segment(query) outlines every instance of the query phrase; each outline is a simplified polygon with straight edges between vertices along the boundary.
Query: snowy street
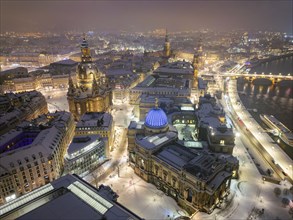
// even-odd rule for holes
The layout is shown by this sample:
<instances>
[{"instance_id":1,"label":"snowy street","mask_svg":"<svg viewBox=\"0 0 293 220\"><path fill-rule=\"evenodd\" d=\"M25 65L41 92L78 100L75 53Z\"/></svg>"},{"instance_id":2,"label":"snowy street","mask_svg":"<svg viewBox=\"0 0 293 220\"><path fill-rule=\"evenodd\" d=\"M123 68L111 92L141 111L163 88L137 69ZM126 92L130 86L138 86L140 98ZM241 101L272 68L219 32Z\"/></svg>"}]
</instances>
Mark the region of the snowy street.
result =
<instances>
[{"instance_id":1,"label":"snowy street","mask_svg":"<svg viewBox=\"0 0 293 220\"><path fill-rule=\"evenodd\" d=\"M47 90L44 89L40 90L39 90L45 97L48 104L48 108L49 112L62 111L69 111L69 108L67 98L67 89L49 89L51 90L45 89Z\"/></svg>"},{"instance_id":2,"label":"snowy street","mask_svg":"<svg viewBox=\"0 0 293 220\"><path fill-rule=\"evenodd\" d=\"M109 185L119 195L118 202L125 206L145 219L173 219L179 216L188 216L188 214L176 204L175 200L167 196L153 185L146 182L134 174L133 169L128 166L127 145L126 129L130 121L135 119L132 113L133 107L127 104L114 105L110 111L114 118L115 124L115 133L114 149L111 153L111 160L106 162L96 170L83 178L95 186L102 184ZM247 150L249 143L244 137L237 136L233 155L238 158L240 166L240 176L238 180L233 180L231 186L231 193L226 201L210 215L199 211L192 219L232 219L290 219L289 210L289 206L293 207L292 201L285 209L281 202L284 197L292 199L292 195L285 195L282 193L279 197L274 194L274 188L279 187L282 192L285 188L289 189L291 184L283 181L280 185L275 184L262 180L262 176L259 172L254 160ZM65 90L53 90L49 91L42 91L47 100L49 111L62 110L68 111L68 107ZM264 166L262 162L259 163ZM264 209L263 213L260 212Z\"/></svg>"}]
</instances>

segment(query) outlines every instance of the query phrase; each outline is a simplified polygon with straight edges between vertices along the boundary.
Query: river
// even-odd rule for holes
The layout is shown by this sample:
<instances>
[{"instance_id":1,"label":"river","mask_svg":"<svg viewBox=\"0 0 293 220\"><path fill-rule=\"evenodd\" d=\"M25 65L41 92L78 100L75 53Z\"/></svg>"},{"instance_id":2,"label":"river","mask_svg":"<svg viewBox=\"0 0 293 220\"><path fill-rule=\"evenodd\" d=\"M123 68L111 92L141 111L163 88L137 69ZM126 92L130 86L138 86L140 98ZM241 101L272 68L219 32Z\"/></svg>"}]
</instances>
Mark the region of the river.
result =
<instances>
[{"instance_id":1,"label":"river","mask_svg":"<svg viewBox=\"0 0 293 220\"><path fill-rule=\"evenodd\" d=\"M266 127L259 117L260 114L266 114L273 115L286 126L292 131L293 129L293 80L285 80L280 82L276 84L272 84L270 80L266 79L257 79L252 82L242 78L237 79L237 89L239 93L240 98L245 107L250 110L257 109L258 112L250 111L251 115L264 127ZM293 74L293 56L281 59L262 64L251 69L251 72L260 74L264 72L266 74L272 73L273 74L278 74L280 73L284 75ZM289 156L293 159L293 147L290 147L281 142L280 145ZM277 141L278 141L278 138L273 138Z\"/></svg>"}]
</instances>

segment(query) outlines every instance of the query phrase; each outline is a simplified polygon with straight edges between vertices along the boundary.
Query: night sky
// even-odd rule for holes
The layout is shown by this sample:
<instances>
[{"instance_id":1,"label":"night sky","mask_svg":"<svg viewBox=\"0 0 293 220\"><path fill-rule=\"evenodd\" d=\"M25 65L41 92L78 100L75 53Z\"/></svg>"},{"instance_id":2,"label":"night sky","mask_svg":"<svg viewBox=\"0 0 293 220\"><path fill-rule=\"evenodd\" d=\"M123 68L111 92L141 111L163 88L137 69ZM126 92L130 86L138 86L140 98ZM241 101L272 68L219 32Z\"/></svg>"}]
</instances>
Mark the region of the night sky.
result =
<instances>
[{"instance_id":1,"label":"night sky","mask_svg":"<svg viewBox=\"0 0 293 220\"><path fill-rule=\"evenodd\" d=\"M59 30L74 29L82 31L92 28L96 30L125 30L142 31L157 28L163 28L167 27L170 31L185 30L192 30L200 28L210 28L223 31L235 29L262 30L271 30L292 33L292 0L284 1L280 0L270 1L253 0L241 1L179 1L75 1L5 1L1 0L1 32L9 30L12 31L22 31L49 30L54 29Z\"/></svg>"}]
</instances>

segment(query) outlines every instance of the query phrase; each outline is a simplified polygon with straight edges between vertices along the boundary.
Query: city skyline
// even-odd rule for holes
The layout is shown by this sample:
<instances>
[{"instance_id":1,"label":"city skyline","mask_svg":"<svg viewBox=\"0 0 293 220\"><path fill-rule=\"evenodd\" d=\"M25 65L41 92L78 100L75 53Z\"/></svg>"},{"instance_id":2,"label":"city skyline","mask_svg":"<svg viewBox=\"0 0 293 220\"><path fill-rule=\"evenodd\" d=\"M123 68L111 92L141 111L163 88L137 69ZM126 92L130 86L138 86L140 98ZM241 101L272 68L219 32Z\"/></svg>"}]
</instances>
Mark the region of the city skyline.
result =
<instances>
[{"instance_id":1,"label":"city skyline","mask_svg":"<svg viewBox=\"0 0 293 220\"><path fill-rule=\"evenodd\" d=\"M292 1L113 1L1 1L0 63L0 219L73 219L178 219L198 220L203 219L231 220L240 219L292 219L293 212L293 68Z\"/></svg>"},{"instance_id":2,"label":"city skyline","mask_svg":"<svg viewBox=\"0 0 293 220\"><path fill-rule=\"evenodd\" d=\"M109 30L145 31L152 29L165 27L172 31L177 31L209 28L221 31L227 31L235 29L260 30L266 30L286 32L292 35L292 1L184 1L60 1L1 1L1 32L8 31L59 31L72 30L86 31L90 29L95 29L100 31Z\"/></svg>"}]
</instances>

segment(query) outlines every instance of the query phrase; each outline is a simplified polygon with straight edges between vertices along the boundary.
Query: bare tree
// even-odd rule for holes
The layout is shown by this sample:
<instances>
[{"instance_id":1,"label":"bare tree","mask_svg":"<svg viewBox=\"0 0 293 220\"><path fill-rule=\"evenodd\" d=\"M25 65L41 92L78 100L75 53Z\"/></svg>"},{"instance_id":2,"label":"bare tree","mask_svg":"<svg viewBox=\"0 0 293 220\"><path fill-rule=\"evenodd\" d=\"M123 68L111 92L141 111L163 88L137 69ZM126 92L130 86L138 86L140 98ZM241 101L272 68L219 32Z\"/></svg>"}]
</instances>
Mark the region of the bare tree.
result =
<instances>
[{"instance_id":1,"label":"bare tree","mask_svg":"<svg viewBox=\"0 0 293 220\"><path fill-rule=\"evenodd\" d=\"M280 196L281 193L281 189L279 187L275 187L274 190L274 192L277 197Z\"/></svg>"},{"instance_id":2,"label":"bare tree","mask_svg":"<svg viewBox=\"0 0 293 220\"><path fill-rule=\"evenodd\" d=\"M289 189L285 188L283 190L283 195L288 195L289 193Z\"/></svg>"},{"instance_id":3,"label":"bare tree","mask_svg":"<svg viewBox=\"0 0 293 220\"><path fill-rule=\"evenodd\" d=\"M290 202L289 199L284 197L283 199L282 197L282 203L284 206L284 207L288 206Z\"/></svg>"}]
</instances>

